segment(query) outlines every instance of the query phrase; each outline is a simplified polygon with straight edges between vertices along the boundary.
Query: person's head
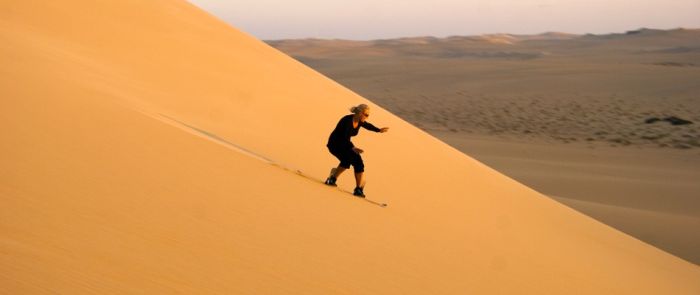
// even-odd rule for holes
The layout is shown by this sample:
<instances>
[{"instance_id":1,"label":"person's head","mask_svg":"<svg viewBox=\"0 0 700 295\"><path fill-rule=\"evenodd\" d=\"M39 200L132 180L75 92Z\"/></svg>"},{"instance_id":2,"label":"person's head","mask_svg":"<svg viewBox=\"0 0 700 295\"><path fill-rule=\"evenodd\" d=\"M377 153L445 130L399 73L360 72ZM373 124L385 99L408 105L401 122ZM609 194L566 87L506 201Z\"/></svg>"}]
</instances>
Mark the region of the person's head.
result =
<instances>
[{"instance_id":1,"label":"person's head","mask_svg":"<svg viewBox=\"0 0 700 295\"><path fill-rule=\"evenodd\" d=\"M357 118L361 121L365 121L369 116L370 112L370 109L368 105L364 104L361 104L357 106L353 106L350 110L355 116Z\"/></svg>"}]
</instances>

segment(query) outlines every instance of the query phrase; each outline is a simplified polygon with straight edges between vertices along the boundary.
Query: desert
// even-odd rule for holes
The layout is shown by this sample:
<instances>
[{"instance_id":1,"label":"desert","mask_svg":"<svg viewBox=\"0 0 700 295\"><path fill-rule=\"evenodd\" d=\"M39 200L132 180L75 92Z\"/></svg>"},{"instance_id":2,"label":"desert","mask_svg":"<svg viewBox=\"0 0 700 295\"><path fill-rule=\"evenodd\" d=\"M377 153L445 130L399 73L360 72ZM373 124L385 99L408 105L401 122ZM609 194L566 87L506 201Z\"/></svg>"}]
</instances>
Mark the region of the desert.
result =
<instances>
[{"instance_id":1,"label":"desert","mask_svg":"<svg viewBox=\"0 0 700 295\"><path fill-rule=\"evenodd\" d=\"M186 1L101 1L72 0L56 2L5 1L0 12L0 83L2 139L0 149L0 294L19 294L505 294L700 294L698 266L624 233L564 205L460 151L367 98ZM367 199L388 203L387 207L378 206L346 193L353 185L348 177L338 179L339 190L322 184L330 168L338 164L324 147L333 125L351 106L364 103L372 107L372 123L392 128L387 134L363 133L353 142L364 148L367 165Z\"/></svg>"}]
</instances>

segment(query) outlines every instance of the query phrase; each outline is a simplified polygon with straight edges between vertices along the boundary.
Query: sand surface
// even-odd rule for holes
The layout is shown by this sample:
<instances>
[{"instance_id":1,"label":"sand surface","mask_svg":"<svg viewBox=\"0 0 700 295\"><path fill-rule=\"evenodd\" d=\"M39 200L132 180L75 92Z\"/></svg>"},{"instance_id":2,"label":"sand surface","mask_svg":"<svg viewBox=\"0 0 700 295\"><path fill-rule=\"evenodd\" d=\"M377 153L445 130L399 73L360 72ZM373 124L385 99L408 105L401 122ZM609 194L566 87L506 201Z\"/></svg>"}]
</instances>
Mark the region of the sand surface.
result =
<instances>
[{"instance_id":1,"label":"sand surface","mask_svg":"<svg viewBox=\"0 0 700 295\"><path fill-rule=\"evenodd\" d=\"M5 2L0 13L0 75L2 140L0 146L0 293L7 294L280 294L515 294L696 294L700 292L698 267L568 208L486 166L262 42L231 27L183 1L74 1L35 3L26 1ZM323 147L329 132L348 107L362 102L372 104L372 123L393 128L386 134L363 133L354 142L366 150L369 198L390 203L383 208L320 184L335 162ZM353 188L348 176L339 180L341 189ZM415 157L420 151L431 157Z\"/></svg>"},{"instance_id":2,"label":"sand surface","mask_svg":"<svg viewBox=\"0 0 700 295\"><path fill-rule=\"evenodd\" d=\"M573 144L558 144L498 139L497 138L435 131L434 134L446 142L509 176L558 201L637 238L696 264L700 263L700 236L696 234L700 229L700 181L700 154L663 149L614 148L606 147L591 148Z\"/></svg>"},{"instance_id":3,"label":"sand surface","mask_svg":"<svg viewBox=\"0 0 700 295\"><path fill-rule=\"evenodd\" d=\"M700 213L700 83L700 29L661 30L643 29L619 34L585 36L555 33L528 36L503 34L482 36L441 38L425 37L364 41L320 40L278 40L269 43L365 96L426 131L497 170L581 212L696 264L700 264L699 219ZM673 125L666 121L646 123L647 119L662 118L674 116L695 122L687 125Z\"/></svg>"}]
</instances>

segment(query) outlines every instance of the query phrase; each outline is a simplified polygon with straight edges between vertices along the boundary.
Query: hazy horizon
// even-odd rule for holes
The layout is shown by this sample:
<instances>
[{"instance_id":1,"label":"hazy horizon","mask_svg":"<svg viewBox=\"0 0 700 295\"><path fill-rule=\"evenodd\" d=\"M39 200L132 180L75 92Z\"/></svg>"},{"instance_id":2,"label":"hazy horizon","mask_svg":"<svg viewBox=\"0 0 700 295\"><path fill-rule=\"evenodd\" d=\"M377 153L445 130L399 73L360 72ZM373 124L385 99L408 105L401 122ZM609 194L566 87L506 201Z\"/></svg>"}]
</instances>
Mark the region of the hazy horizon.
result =
<instances>
[{"instance_id":1,"label":"hazy horizon","mask_svg":"<svg viewBox=\"0 0 700 295\"><path fill-rule=\"evenodd\" d=\"M496 0L492 1L422 0L406 0L398 4L365 0L345 1L333 1L303 0L292 3L266 0L228 2L211 0L188 0L235 27L263 40L310 38L364 40L425 36L445 37L457 35L508 34L538 34L548 32L559 32L575 34L598 34L621 33L642 28L663 29L690 28L700 28L700 0L677 0L668 2L657 0L632 1L572 0L559 1L549 0Z\"/></svg>"}]
</instances>

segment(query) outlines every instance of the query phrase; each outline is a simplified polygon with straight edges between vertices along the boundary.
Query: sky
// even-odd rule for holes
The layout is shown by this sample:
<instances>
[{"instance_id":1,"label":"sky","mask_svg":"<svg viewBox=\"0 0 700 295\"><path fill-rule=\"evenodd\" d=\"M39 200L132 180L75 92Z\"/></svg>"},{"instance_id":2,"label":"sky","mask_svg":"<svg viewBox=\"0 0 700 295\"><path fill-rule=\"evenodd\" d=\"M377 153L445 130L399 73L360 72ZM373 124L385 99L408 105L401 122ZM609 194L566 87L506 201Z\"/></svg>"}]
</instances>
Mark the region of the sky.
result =
<instances>
[{"instance_id":1,"label":"sky","mask_svg":"<svg viewBox=\"0 0 700 295\"><path fill-rule=\"evenodd\" d=\"M299 0L292 1L270 0L191 0L189 1L235 27L260 39L267 40L309 38L366 40L421 36L444 37L458 35L476 35L501 33L516 34L537 34L547 32L560 32L578 34L597 34L620 33L641 28L666 29L682 28L700 28L700 0L480 0L476 1L462 0Z\"/></svg>"}]
</instances>

